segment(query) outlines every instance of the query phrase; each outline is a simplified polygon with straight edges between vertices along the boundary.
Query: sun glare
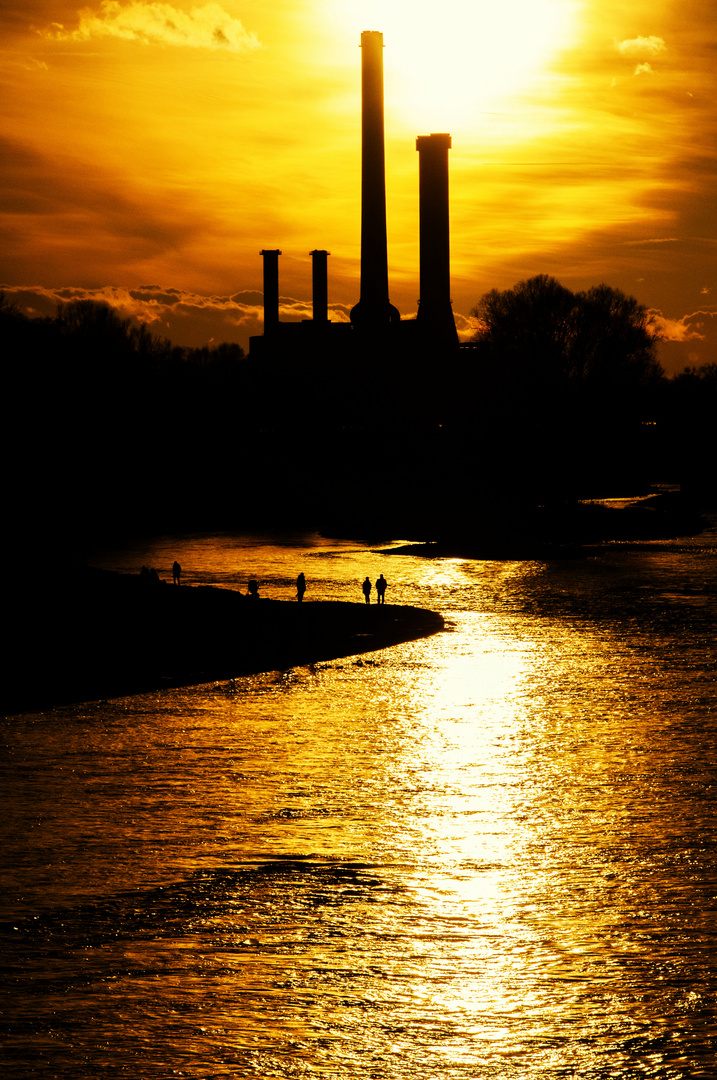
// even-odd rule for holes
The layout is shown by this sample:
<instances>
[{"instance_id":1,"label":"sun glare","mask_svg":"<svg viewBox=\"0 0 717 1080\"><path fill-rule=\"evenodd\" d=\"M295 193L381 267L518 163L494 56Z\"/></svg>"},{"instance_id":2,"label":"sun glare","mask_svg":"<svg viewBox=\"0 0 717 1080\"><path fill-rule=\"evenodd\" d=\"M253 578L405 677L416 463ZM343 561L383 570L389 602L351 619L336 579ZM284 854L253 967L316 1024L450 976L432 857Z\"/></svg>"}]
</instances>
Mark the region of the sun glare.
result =
<instances>
[{"instance_id":1,"label":"sun glare","mask_svg":"<svg viewBox=\"0 0 717 1080\"><path fill-rule=\"evenodd\" d=\"M384 34L386 101L387 110L398 114L419 133L430 130L456 131L474 125L480 113L499 109L546 74L550 61L574 39L578 0L502 0L498 5L481 0L446 0L441 4L396 2L389 5L379 0L345 0L332 6L333 17L340 19L343 32L353 33L358 41L361 30L379 30Z\"/></svg>"}]
</instances>

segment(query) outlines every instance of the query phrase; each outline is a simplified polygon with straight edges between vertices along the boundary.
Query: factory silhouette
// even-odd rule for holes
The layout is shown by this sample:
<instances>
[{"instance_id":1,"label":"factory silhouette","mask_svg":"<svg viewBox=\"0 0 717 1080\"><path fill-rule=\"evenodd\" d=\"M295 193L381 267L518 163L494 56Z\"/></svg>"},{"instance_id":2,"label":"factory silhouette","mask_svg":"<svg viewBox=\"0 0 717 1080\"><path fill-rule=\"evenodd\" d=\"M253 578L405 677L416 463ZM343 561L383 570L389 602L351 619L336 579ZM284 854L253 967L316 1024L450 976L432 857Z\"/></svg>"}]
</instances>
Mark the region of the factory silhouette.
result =
<instances>
[{"instance_id":1,"label":"factory silhouette","mask_svg":"<svg viewBox=\"0 0 717 1080\"><path fill-rule=\"evenodd\" d=\"M350 312L350 321L331 322L328 316L328 250L312 250L313 318L297 322L280 320L279 248L263 249L264 333L251 338L244 382L247 415L234 441L245 440L238 460L251 463L252 504L266 517L280 504L288 520L319 520L327 533L357 537L463 535L475 527L477 490L484 506L497 502L517 471L517 457L526 455L519 439L513 445L500 410L481 393L473 343L459 347L450 291L449 171L450 134L443 132L417 136L419 195L419 302L416 317L403 319L390 300L387 247L383 65L383 33L365 30L361 35L361 201L360 296Z\"/></svg>"},{"instance_id":2,"label":"factory silhouette","mask_svg":"<svg viewBox=\"0 0 717 1080\"><path fill-rule=\"evenodd\" d=\"M361 169L361 243L360 298L351 311L350 322L330 322L328 315L328 250L312 250L312 318L298 322L281 322L279 315L279 249L263 249L264 334L250 338L250 356L254 359L276 355L285 350L312 353L357 345L374 348L453 349L458 343L450 293L449 182L448 155L452 136L443 132L416 137L416 146L419 156L420 299L416 318L403 320L389 297L386 210L383 59L383 33L365 30L361 35L361 114L362 146Z\"/></svg>"},{"instance_id":3,"label":"factory silhouette","mask_svg":"<svg viewBox=\"0 0 717 1080\"><path fill-rule=\"evenodd\" d=\"M252 337L248 357L238 345L224 343L214 349L181 349L122 319L109 306L80 300L63 305L56 319L32 319L0 301L0 337L8 355L9 399L14 401L10 440L24 446L30 430L38 469L15 470L8 499L14 522L22 522L28 549L50 519L67 547L79 549L90 537L162 532L304 526L355 539L433 539L458 552L535 552L535 541L572 536L573 522L562 523L563 508L576 497L643 491L652 473L671 479L679 474L706 491L713 472L706 442L714 427L706 379L665 387L645 345L636 364L631 335L621 353L612 323L580 322L577 351L565 353L560 343L533 332L533 309L511 321L503 338L459 344L450 298L449 133L433 133L416 138L419 172L420 301L416 317L402 319L390 300L387 252L382 33L362 33L362 180L360 293L347 321L329 321L326 249L313 250L313 318L294 323L280 320L279 249L264 250L264 334ZM574 306L579 298L543 275L521 286L538 283Z\"/></svg>"}]
</instances>

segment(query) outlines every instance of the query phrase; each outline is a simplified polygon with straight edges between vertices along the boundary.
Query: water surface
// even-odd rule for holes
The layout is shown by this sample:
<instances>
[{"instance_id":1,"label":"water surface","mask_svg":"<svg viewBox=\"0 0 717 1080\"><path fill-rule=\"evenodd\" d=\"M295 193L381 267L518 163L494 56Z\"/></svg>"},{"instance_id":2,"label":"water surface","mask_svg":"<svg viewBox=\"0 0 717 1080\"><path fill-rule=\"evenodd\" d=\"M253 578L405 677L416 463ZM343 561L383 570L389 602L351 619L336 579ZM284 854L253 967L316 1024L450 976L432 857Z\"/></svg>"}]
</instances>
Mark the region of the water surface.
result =
<instances>
[{"instance_id":1,"label":"water surface","mask_svg":"<svg viewBox=\"0 0 717 1080\"><path fill-rule=\"evenodd\" d=\"M608 546L597 558L549 563L472 562L391 556L315 537L171 537L95 559L122 570L153 564L165 578L178 557L185 581L245 589L249 576L260 579L262 595L290 599L299 569L307 574L307 599L361 599L360 580L386 574L389 602L430 606L446 616L445 633L365 656L207 685L5 718L0 811L4 822L2 868L4 1077L380 1077L392 1080L455 1080L470 1077L709 1078L715 1074L717 958L715 643L717 543L713 532L687 541Z\"/></svg>"}]
</instances>

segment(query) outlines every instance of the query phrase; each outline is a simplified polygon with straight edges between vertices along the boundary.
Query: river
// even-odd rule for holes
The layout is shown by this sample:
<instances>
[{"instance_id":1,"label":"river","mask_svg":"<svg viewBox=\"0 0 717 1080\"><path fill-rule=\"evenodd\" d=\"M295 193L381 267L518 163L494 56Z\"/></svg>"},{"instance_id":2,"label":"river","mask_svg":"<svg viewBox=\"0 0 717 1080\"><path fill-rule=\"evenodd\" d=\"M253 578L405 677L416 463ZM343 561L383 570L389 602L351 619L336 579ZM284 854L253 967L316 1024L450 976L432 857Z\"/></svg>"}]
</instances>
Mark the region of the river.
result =
<instances>
[{"instance_id":1,"label":"river","mask_svg":"<svg viewBox=\"0 0 717 1080\"><path fill-rule=\"evenodd\" d=\"M94 564L135 572L145 563L169 579L177 557L185 585L212 583L245 590L248 577L259 579L261 595L291 599L300 569L308 581L307 599L361 599L360 581L386 574L387 602L430 607L445 615L445 632L386 650L287 671L3 718L0 774L3 1078L10 1079L305 1077L407 1080L714 1077L717 1066L717 645L717 530L691 539L607 546L587 558L548 562L423 560L314 536L170 536L97 554Z\"/></svg>"}]
</instances>

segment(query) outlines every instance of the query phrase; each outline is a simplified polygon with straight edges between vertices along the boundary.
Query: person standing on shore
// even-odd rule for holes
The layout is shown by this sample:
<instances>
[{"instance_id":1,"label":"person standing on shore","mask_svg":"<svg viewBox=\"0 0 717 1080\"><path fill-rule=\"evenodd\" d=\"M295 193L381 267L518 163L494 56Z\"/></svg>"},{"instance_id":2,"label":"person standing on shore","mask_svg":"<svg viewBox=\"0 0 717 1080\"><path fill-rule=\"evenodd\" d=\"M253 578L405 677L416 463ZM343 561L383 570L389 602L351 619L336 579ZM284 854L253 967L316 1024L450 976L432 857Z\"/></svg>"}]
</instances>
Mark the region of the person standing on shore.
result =
<instances>
[{"instance_id":1,"label":"person standing on shore","mask_svg":"<svg viewBox=\"0 0 717 1080\"><path fill-rule=\"evenodd\" d=\"M175 560L173 564L172 570L173 576L173 584L178 585L180 584L181 567L179 563Z\"/></svg>"},{"instance_id":2,"label":"person standing on shore","mask_svg":"<svg viewBox=\"0 0 717 1080\"><path fill-rule=\"evenodd\" d=\"M297 578L296 584L297 590L297 599L299 603L301 603L306 590L306 584L304 572L300 572Z\"/></svg>"},{"instance_id":3,"label":"person standing on shore","mask_svg":"<svg viewBox=\"0 0 717 1080\"><path fill-rule=\"evenodd\" d=\"M385 593L387 586L387 581L382 573L376 582L377 600L378 604L385 604Z\"/></svg>"},{"instance_id":4,"label":"person standing on shore","mask_svg":"<svg viewBox=\"0 0 717 1080\"><path fill-rule=\"evenodd\" d=\"M370 579L367 575L363 582L362 589L365 599L365 601L368 605L370 602L370 596L372 585Z\"/></svg>"}]
</instances>

